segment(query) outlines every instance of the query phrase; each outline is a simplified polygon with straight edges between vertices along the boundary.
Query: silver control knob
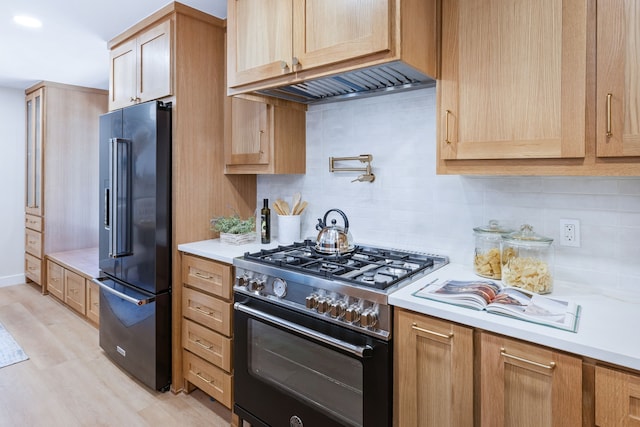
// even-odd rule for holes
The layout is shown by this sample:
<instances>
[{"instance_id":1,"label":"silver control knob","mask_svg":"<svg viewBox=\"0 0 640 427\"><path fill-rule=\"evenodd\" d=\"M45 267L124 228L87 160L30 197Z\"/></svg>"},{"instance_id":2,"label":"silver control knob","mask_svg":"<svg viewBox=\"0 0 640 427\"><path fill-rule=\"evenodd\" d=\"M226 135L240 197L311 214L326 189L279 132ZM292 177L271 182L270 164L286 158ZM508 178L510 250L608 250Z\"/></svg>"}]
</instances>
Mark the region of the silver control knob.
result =
<instances>
[{"instance_id":1,"label":"silver control knob","mask_svg":"<svg viewBox=\"0 0 640 427\"><path fill-rule=\"evenodd\" d=\"M249 278L246 274L241 275L243 276L237 276L236 279L236 284L239 286L244 286L244 287L248 286Z\"/></svg>"},{"instance_id":2,"label":"silver control knob","mask_svg":"<svg viewBox=\"0 0 640 427\"><path fill-rule=\"evenodd\" d=\"M318 296L314 294L311 294L305 298L305 302L306 308L311 309L313 309L312 310L316 308L318 304Z\"/></svg>"},{"instance_id":3,"label":"silver control knob","mask_svg":"<svg viewBox=\"0 0 640 427\"><path fill-rule=\"evenodd\" d=\"M378 318L377 313L373 311L365 311L361 316L360 320L361 326L370 328L376 325Z\"/></svg>"},{"instance_id":4,"label":"silver control knob","mask_svg":"<svg viewBox=\"0 0 640 427\"><path fill-rule=\"evenodd\" d=\"M352 323L357 323L360 319L360 308L356 306L352 306L346 309L344 317L347 322Z\"/></svg>"},{"instance_id":5,"label":"silver control knob","mask_svg":"<svg viewBox=\"0 0 640 427\"><path fill-rule=\"evenodd\" d=\"M323 314L327 312L328 311L331 300L326 298L323 298L318 301L317 310L318 313Z\"/></svg>"},{"instance_id":6,"label":"silver control knob","mask_svg":"<svg viewBox=\"0 0 640 427\"><path fill-rule=\"evenodd\" d=\"M346 304L341 301L337 301L339 302L334 302L330 304L329 309L329 313L332 318L340 319L340 318L344 317L346 310Z\"/></svg>"},{"instance_id":7,"label":"silver control knob","mask_svg":"<svg viewBox=\"0 0 640 427\"><path fill-rule=\"evenodd\" d=\"M255 292L259 291L263 289L265 284L264 280L258 279L251 279L247 285L247 290L252 291L250 292Z\"/></svg>"}]
</instances>

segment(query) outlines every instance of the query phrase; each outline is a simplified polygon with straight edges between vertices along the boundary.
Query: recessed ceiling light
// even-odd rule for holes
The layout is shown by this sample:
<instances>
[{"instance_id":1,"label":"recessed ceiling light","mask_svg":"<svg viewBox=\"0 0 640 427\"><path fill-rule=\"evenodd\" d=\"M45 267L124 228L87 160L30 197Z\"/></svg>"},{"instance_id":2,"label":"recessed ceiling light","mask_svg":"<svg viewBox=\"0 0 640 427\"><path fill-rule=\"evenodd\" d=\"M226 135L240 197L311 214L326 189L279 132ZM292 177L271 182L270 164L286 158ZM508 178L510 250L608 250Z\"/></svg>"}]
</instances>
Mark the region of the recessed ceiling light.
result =
<instances>
[{"instance_id":1,"label":"recessed ceiling light","mask_svg":"<svg viewBox=\"0 0 640 427\"><path fill-rule=\"evenodd\" d=\"M42 26L42 22L39 20L35 18L29 16L23 15L16 15L18 16L14 16L13 20L18 24L24 26L32 28L38 28Z\"/></svg>"}]
</instances>

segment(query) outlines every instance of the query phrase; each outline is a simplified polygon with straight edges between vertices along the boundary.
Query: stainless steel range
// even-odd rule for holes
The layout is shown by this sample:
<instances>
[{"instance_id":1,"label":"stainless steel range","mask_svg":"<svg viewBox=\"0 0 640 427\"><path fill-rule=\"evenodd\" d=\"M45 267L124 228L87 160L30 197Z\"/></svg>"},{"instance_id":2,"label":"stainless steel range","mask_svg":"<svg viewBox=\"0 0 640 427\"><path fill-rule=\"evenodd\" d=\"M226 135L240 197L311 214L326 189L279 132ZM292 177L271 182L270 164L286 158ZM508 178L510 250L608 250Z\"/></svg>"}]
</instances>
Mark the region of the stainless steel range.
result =
<instances>
[{"instance_id":1,"label":"stainless steel range","mask_svg":"<svg viewBox=\"0 0 640 427\"><path fill-rule=\"evenodd\" d=\"M244 255L234 260L236 270L234 316L234 411L255 426L387 426L391 424L392 380L392 309L387 300L390 293L447 264L449 259L445 256L369 246L356 246L346 254L325 255L316 251L314 241L307 241Z\"/></svg>"}]
</instances>

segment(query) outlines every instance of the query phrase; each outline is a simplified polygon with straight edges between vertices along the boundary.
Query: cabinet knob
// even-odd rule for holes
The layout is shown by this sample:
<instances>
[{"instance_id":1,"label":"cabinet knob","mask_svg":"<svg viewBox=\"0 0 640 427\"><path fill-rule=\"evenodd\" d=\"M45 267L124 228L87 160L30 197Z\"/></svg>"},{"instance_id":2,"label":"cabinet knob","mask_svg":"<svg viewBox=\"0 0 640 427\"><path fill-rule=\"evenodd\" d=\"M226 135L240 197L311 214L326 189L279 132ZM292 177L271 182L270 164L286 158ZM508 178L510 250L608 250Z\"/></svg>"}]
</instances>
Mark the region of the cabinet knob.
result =
<instances>
[{"instance_id":1,"label":"cabinet knob","mask_svg":"<svg viewBox=\"0 0 640 427\"><path fill-rule=\"evenodd\" d=\"M287 62L282 60L281 62L280 60L280 66L283 71L285 71L289 68Z\"/></svg>"},{"instance_id":2,"label":"cabinet knob","mask_svg":"<svg viewBox=\"0 0 640 427\"><path fill-rule=\"evenodd\" d=\"M298 58L297 57L293 57L292 60L292 64L294 67L297 66L301 65Z\"/></svg>"}]
</instances>

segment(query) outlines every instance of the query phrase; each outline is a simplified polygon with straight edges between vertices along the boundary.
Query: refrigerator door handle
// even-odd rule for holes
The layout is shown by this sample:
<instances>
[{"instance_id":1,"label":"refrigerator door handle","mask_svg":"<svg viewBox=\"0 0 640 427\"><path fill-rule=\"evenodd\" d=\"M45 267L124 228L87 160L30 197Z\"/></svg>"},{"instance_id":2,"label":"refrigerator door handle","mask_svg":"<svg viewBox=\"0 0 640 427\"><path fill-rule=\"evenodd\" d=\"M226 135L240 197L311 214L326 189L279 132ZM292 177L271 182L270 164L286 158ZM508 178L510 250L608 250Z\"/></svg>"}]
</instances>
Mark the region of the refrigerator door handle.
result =
<instances>
[{"instance_id":1,"label":"refrigerator door handle","mask_svg":"<svg viewBox=\"0 0 640 427\"><path fill-rule=\"evenodd\" d=\"M131 255L131 208L130 155L130 141L122 138L110 138L110 144L109 169L110 173L111 189L106 191L109 195L108 207L110 211L109 216L111 223L109 228L109 257L116 258Z\"/></svg>"},{"instance_id":2,"label":"refrigerator door handle","mask_svg":"<svg viewBox=\"0 0 640 427\"><path fill-rule=\"evenodd\" d=\"M101 281L105 278L93 278L92 281L101 288L110 293L126 301L138 306L146 305L155 301L155 297L151 297L143 299L138 299L125 294L118 291L104 283Z\"/></svg>"}]
</instances>

